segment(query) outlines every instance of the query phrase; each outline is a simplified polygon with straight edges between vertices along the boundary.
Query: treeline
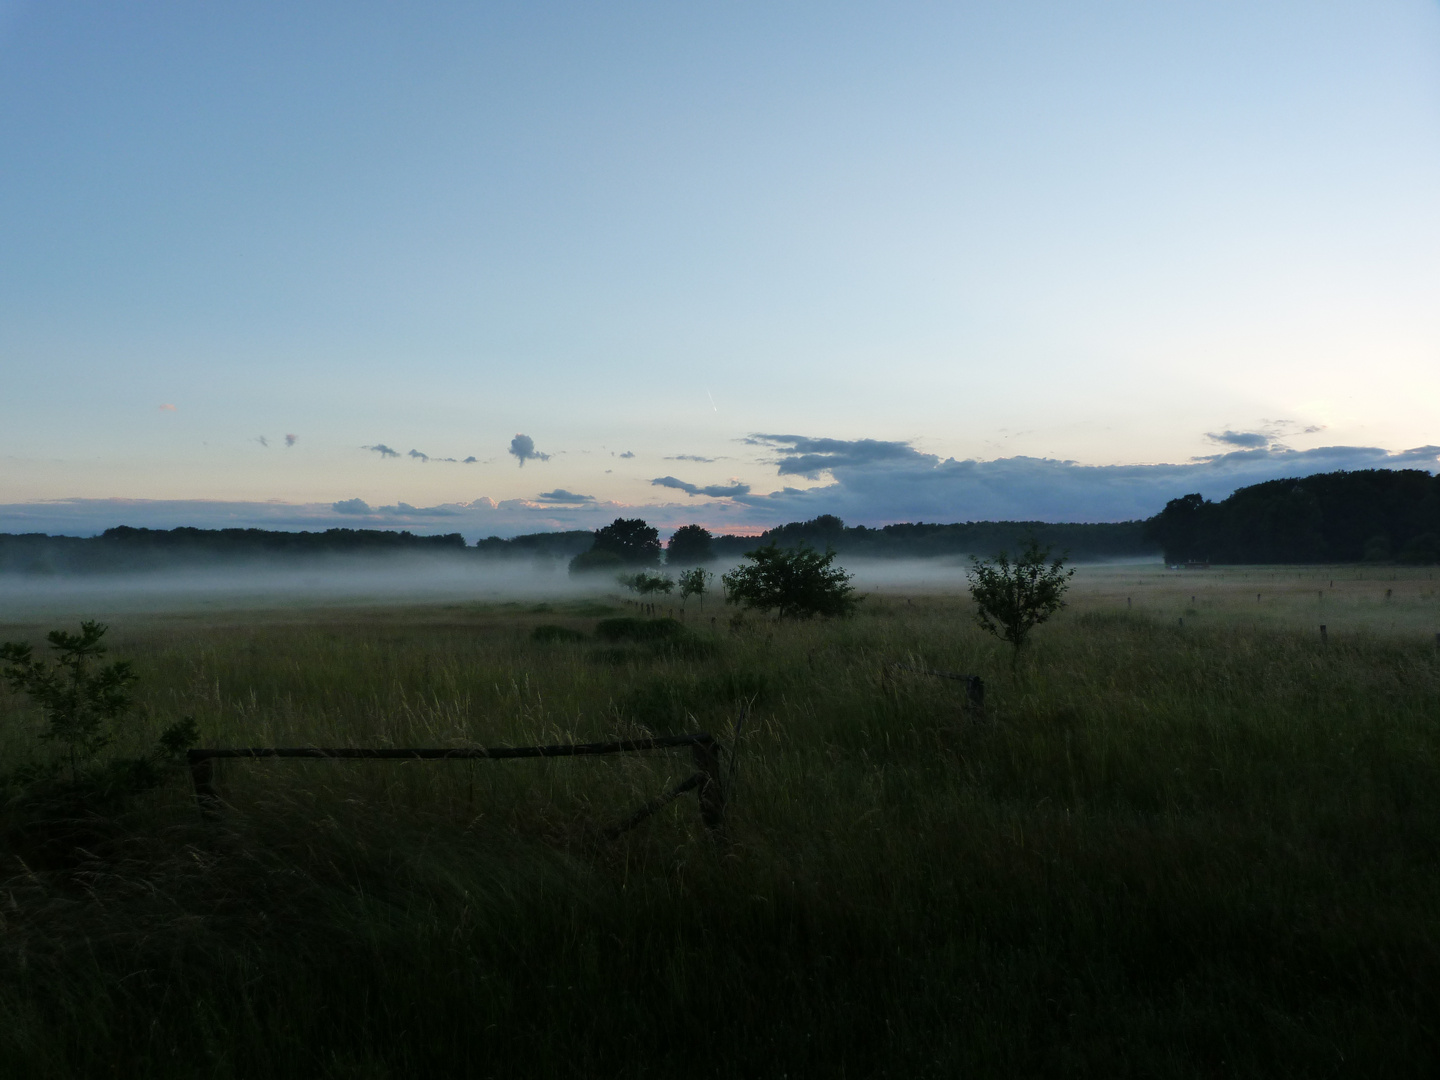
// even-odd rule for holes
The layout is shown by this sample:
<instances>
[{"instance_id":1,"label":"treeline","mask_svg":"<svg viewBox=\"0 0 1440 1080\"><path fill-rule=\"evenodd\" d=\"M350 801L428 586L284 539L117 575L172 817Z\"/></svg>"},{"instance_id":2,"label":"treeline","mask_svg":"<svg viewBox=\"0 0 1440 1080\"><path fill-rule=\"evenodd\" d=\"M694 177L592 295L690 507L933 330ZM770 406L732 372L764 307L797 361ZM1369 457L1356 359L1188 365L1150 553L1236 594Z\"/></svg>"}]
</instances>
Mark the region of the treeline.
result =
<instances>
[{"instance_id":1,"label":"treeline","mask_svg":"<svg viewBox=\"0 0 1440 1080\"><path fill-rule=\"evenodd\" d=\"M845 525L839 517L823 515L810 521L787 524L764 532L757 542L791 548L804 544L823 550L828 547L850 557L895 558L978 555L990 556L1004 550L1013 552L1032 536L1058 554L1081 560L1135 557L1158 554L1159 546L1146 535L1143 521L1113 523L979 522L945 524L903 523L874 528ZM717 536L716 551L725 556L742 554L758 545L754 537Z\"/></svg>"},{"instance_id":2,"label":"treeline","mask_svg":"<svg viewBox=\"0 0 1440 1080\"><path fill-rule=\"evenodd\" d=\"M120 526L90 538L33 534L0 534L0 572L51 573L115 572L209 565L217 562L291 560L299 558L342 555L387 555L404 552L463 552L468 545L460 533L424 537L407 532L335 528L321 532L295 532L237 528L212 530L187 527L164 530Z\"/></svg>"},{"instance_id":3,"label":"treeline","mask_svg":"<svg viewBox=\"0 0 1440 1080\"><path fill-rule=\"evenodd\" d=\"M664 562L689 566L714 559L733 560L772 541L782 547L811 546L855 557L892 558L984 554L1017 547L1029 534L1076 559L1152 555L1159 549L1142 535L1141 522L1091 525L1032 522L987 522L956 524L898 524L881 528L847 527L838 517L822 516L811 521L790 523L755 536L715 535L697 525L681 527L666 544L646 522L636 518L599 529L526 534L509 538L489 537L469 546L460 533L424 537L410 532L338 528L312 532L182 527L166 530L120 526L88 538L39 534L0 534L0 573L99 573L158 570L228 563L285 562L322 557L355 557L423 554L508 559L570 560L584 553L607 551L617 555L616 560L593 554L595 567L616 563L654 565Z\"/></svg>"},{"instance_id":4,"label":"treeline","mask_svg":"<svg viewBox=\"0 0 1440 1080\"><path fill-rule=\"evenodd\" d=\"M1440 563L1440 478L1419 470L1367 470L1334 472L1297 479L1274 480L1239 489L1223 501L1212 502L1195 493L1170 501L1162 512L1145 522L1145 533L1171 564L1203 562L1219 564L1358 562Z\"/></svg>"},{"instance_id":5,"label":"treeline","mask_svg":"<svg viewBox=\"0 0 1440 1080\"><path fill-rule=\"evenodd\" d=\"M591 546L571 560L570 569L575 573L660 565L689 567L718 559L731 560L770 544L789 549L806 546L851 557L887 559L996 554L1003 550L1016 551L1032 537L1059 554L1078 560L1137 557L1159 553L1156 544L1145 536L1144 522L1093 524L1060 524L1040 522L989 522L954 524L897 524L880 528L848 527L835 515L823 515L809 521L789 523L756 536L714 535L699 525L684 525L662 546L657 530L642 519L618 519L594 533Z\"/></svg>"}]
</instances>

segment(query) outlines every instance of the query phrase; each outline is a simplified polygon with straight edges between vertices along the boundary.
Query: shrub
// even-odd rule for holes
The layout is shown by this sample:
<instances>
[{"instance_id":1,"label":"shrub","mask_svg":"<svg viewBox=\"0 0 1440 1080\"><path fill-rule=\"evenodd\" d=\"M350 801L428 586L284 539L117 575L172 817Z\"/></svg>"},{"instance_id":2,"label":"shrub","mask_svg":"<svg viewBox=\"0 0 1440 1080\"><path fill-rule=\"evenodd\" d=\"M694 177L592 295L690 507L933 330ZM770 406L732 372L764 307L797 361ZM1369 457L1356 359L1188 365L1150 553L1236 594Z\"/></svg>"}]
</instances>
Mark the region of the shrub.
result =
<instances>
[{"instance_id":1,"label":"shrub","mask_svg":"<svg viewBox=\"0 0 1440 1080\"><path fill-rule=\"evenodd\" d=\"M836 554L831 548L822 554L806 545L793 549L782 549L772 544L744 555L750 562L722 576L728 602L763 611L775 610L781 618L808 618L815 615L848 616L859 602L850 583L852 575L833 564Z\"/></svg>"},{"instance_id":2,"label":"shrub","mask_svg":"<svg viewBox=\"0 0 1440 1080\"><path fill-rule=\"evenodd\" d=\"M1042 549L1032 537L1018 558L1012 563L1004 550L993 560L972 559L972 566L968 573L971 594L978 606L975 619L984 629L1013 645L1012 666L1031 631L1065 605L1063 597L1075 570L1064 570L1064 558L1056 558L1047 566L1049 549Z\"/></svg>"},{"instance_id":3,"label":"shrub","mask_svg":"<svg viewBox=\"0 0 1440 1080\"><path fill-rule=\"evenodd\" d=\"M59 753L27 762L3 781L20 803L30 803L44 818L48 813L64 816L82 809L111 812L121 809L128 798L157 785L163 777L162 767L182 755L198 736L194 718L187 717L165 729L151 752L137 757L102 758L101 753L122 735L134 703L128 691L139 679L129 662L98 663L108 648L101 642L108 628L92 620L82 623L78 635L55 629L46 636L55 657L50 663L36 658L29 643L6 642L0 646L1 676L13 691L25 694L41 710L46 722L39 740L57 746Z\"/></svg>"},{"instance_id":4,"label":"shrub","mask_svg":"<svg viewBox=\"0 0 1440 1080\"><path fill-rule=\"evenodd\" d=\"M532 640L542 643L571 642L583 641L587 637L584 633L573 629L557 625L546 624L535 627L530 634Z\"/></svg>"},{"instance_id":5,"label":"shrub","mask_svg":"<svg viewBox=\"0 0 1440 1080\"><path fill-rule=\"evenodd\" d=\"M642 571L632 575L621 574L617 577L617 581L626 588L642 595L648 595L654 593L668 594L673 590L675 582L667 576Z\"/></svg>"},{"instance_id":6,"label":"shrub","mask_svg":"<svg viewBox=\"0 0 1440 1080\"><path fill-rule=\"evenodd\" d=\"M651 643L677 640L686 635L684 627L676 620L667 618L657 619L644 619L628 617L600 620L595 629L596 636L605 641L618 642L627 641L641 643Z\"/></svg>"}]
</instances>

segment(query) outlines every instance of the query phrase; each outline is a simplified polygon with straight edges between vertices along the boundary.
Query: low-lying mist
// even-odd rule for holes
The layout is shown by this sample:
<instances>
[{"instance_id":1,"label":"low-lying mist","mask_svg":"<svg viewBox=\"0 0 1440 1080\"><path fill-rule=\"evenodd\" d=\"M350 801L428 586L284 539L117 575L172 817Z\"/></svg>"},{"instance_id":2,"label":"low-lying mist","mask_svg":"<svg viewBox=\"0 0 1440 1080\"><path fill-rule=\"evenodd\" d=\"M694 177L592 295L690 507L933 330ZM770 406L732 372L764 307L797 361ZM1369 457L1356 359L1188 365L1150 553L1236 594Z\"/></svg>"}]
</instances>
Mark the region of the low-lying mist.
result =
<instances>
[{"instance_id":1,"label":"low-lying mist","mask_svg":"<svg viewBox=\"0 0 1440 1080\"><path fill-rule=\"evenodd\" d=\"M574 599L607 595L626 595L611 573L570 576L565 559L480 560L470 557L408 554L383 557L337 557L287 561L223 563L201 568L189 566L166 570L101 574L0 574L0 617L7 620L43 615L106 615L115 613L269 608L308 605L379 605L446 602L491 602ZM968 560L953 557L836 560L854 575L854 585L861 591L951 592L965 589ZM717 576L710 589L719 594L719 576L735 564L719 561L708 566ZM661 605L679 602L673 596L655 598ZM673 576L680 567L661 568Z\"/></svg>"}]
</instances>

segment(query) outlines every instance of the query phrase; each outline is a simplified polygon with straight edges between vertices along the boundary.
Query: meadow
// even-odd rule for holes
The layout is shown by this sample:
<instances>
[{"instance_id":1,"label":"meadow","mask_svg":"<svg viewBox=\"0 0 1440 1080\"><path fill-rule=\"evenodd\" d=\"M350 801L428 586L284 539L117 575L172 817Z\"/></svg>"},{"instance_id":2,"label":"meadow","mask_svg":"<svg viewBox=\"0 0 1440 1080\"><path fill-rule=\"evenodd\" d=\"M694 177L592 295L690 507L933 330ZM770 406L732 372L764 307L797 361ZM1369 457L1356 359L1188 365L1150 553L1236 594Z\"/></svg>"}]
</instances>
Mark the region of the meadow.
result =
<instances>
[{"instance_id":1,"label":"meadow","mask_svg":"<svg viewBox=\"0 0 1440 1080\"><path fill-rule=\"evenodd\" d=\"M613 840L604 831L691 772L684 752L542 761L388 762L224 761L216 815L197 811L184 769L118 819L88 823L79 850L27 845L8 817L0 899L0 1072L7 1076L287 1077L516 1076L1433 1076L1440 1064L1440 587L1433 570L1378 567L1246 568L1178 571L1137 564L1081 568L1067 607L1018 658L975 626L957 567L873 588L852 620L779 623L692 600L682 636L667 642L599 641L598 620L637 613L619 596L407 603L36 611L0 624L0 640L33 640L81 615L109 620L112 652L140 670L139 742L183 714L196 717L204 746L495 746L709 730L731 750L724 834L706 831L690 794ZM0 690L0 772L33 755L39 718L22 699ZM888 661L984 677L986 706L970 710L960 683L884 668Z\"/></svg>"}]
</instances>

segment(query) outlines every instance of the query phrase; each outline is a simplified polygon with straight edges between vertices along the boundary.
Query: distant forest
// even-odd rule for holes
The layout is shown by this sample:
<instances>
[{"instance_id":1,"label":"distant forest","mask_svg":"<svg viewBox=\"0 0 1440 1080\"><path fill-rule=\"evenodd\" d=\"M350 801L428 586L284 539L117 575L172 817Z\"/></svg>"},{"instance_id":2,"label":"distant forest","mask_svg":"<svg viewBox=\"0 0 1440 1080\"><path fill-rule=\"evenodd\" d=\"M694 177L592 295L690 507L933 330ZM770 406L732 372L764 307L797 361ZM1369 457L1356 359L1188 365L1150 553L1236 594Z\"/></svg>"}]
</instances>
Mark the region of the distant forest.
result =
<instances>
[{"instance_id":1,"label":"distant forest","mask_svg":"<svg viewBox=\"0 0 1440 1080\"><path fill-rule=\"evenodd\" d=\"M946 524L904 523L875 528L863 526L846 527L840 518L828 514L809 521L785 524L756 537L719 536L713 541L717 556L736 556L772 541L783 548L805 544L820 549L831 547L843 555L878 558L904 558L941 556L992 555L1002 550L1014 551L1032 536L1059 554L1082 560L1135 557L1159 554L1159 545L1145 535L1144 522L1081 524L1034 522L977 522Z\"/></svg>"},{"instance_id":2,"label":"distant forest","mask_svg":"<svg viewBox=\"0 0 1440 1080\"><path fill-rule=\"evenodd\" d=\"M756 536L717 535L706 543L710 557L729 560L772 541L785 548L806 544L852 557L887 558L981 555L1016 549L1032 536L1055 552L1080 561L1163 555L1168 563L1250 563L1377 562L1440 563L1440 478L1419 470L1368 470L1271 481L1239 489L1223 501L1211 502L1196 494L1170 501L1161 513L1145 521L1092 524L1031 522L905 523L875 528L848 526L832 515L779 526ZM320 532L181 528L166 530L118 527L91 538L0 533L0 573L95 573L205 566L222 562L287 562L325 556L370 557L405 553L469 558L566 560L591 549L597 534L588 530L536 533L505 539L492 536L469 546L460 533L424 537L405 531L331 529Z\"/></svg>"},{"instance_id":3,"label":"distant forest","mask_svg":"<svg viewBox=\"0 0 1440 1080\"><path fill-rule=\"evenodd\" d=\"M290 562L319 557L373 557L405 553L495 559L568 559L591 548L596 534L587 530L527 534L505 539L492 536L469 546L460 533L424 537L405 531L338 529L310 532L233 529L209 530L187 527L168 530L116 527L90 538L33 534L0 534L0 573L98 573L198 567L219 563ZM853 556L887 558L988 554L1019 545L1030 535L1078 559L1130 557L1158 554L1158 546L1145 538L1143 522L1112 524L1054 524L1038 522L990 522L955 524L898 524L880 528L848 527L831 515L785 525L756 536L717 535L709 543L711 557L732 559L772 541L789 548L804 543Z\"/></svg>"},{"instance_id":4,"label":"distant forest","mask_svg":"<svg viewBox=\"0 0 1440 1080\"><path fill-rule=\"evenodd\" d=\"M1170 501L1161 513L1145 522L1146 534L1170 564L1201 562L1220 564L1362 562L1440 563L1440 478L1419 470L1367 470L1321 474L1299 479L1274 480L1242 488L1218 503L1194 494Z\"/></svg>"}]
</instances>

